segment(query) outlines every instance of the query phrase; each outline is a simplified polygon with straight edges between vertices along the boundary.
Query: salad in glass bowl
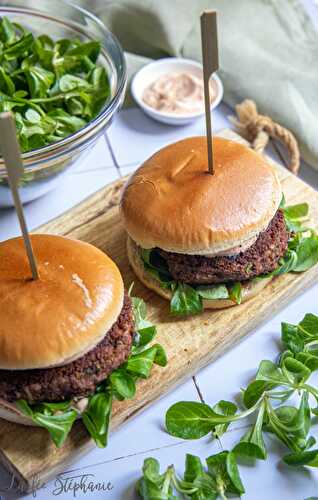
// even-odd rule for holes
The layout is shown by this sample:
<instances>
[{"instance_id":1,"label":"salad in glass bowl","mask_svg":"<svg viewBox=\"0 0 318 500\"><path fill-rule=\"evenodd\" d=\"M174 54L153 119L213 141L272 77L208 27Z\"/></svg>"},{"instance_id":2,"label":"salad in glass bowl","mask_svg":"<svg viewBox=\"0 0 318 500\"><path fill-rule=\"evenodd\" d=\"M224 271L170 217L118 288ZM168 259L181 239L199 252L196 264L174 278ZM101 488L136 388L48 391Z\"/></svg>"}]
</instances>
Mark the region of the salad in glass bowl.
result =
<instances>
[{"instance_id":1,"label":"salad in glass bowl","mask_svg":"<svg viewBox=\"0 0 318 500\"><path fill-rule=\"evenodd\" d=\"M14 114L24 165L24 174L21 179L20 194L23 202L28 202L44 194L56 186L62 179L65 172L84 151L93 146L99 136L107 127L122 104L126 82L126 71L123 52L117 40L97 18L83 9L61 0L50 2L38 0L34 7L22 0L0 2L0 111L10 111ZM2 158L0 161L0 207L13 205Z\"/></svg>"}]
</instances>

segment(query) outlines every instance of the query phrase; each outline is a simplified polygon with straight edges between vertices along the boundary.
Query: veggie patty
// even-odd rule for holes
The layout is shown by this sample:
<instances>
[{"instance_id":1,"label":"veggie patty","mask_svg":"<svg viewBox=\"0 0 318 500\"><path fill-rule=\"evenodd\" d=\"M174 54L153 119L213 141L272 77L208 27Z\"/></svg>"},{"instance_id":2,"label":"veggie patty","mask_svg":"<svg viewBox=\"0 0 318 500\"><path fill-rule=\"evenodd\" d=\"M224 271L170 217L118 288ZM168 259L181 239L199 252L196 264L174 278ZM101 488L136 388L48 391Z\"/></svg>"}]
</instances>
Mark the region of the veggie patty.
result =
<instances>
[{"instance_id":1,"label":"veggie patty","mask_svg":"<svg viewBox=\"0 0 318 500\"><path fill-rule=\"evenodd\" d=\"M205 284L213 284L248 280L256 276L272 272L273 270L277 268L279 259L285 254L288 244L289 233L287 229L283 212L279 209L267 229L261 233L255 243L245 251L233 256L225 256L209 257L194 255L190 255L167 252L160 249L156 249L168 264L169 271L174 280L192 285Z\"/></svg>"},{"instance_id":2,"label":"veggie patty","mask_svg":"<svg viewBox=\"0 0 318 500\"><path fill-rule=\"evenodd\" d=\"M116 322L97 346L80 358L66 365L52 368L28 370L0 370L0 398L10 402L20 399L24 399L31 403L46 401L50 402L67 400L76 397L84 397L94 392L98 384L105 379L116 369L127 360L131 351L134 333L134 327L132 307L130 299L126 293L122 310Z\"/></svg>"}]
</instances>

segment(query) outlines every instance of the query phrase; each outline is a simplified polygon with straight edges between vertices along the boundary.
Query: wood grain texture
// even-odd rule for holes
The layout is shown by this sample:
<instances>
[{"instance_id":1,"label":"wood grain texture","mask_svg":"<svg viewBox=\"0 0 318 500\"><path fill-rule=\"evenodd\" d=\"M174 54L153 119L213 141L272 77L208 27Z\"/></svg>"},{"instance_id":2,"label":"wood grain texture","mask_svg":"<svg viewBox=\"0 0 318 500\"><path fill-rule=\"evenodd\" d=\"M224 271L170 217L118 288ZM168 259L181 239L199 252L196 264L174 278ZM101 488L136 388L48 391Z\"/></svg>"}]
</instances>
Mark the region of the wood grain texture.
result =
<instances>
[{"instance_id":1,"label":"wood grain texture","mask_svg":"<svg viewBox=\"0 0 318 500\"><path fill-rule=\"evenodd\" d=\"M154 401L181 383L232 346L284 306L296 295L318 280L318 265L305 273L296 275L290 274L276 278L260 295L240 306L218 311L206 311L202 315L185 319L174 319L169 316L169 304L139 283L130 268L126 256L125 246L126 240L125 233L118 214L118 204L124 179L107 186L58 218L39 228L37 232L58 234L76 238L92 243L110 255L118 265L123 275L127 287L135 281L134 294L143 298L147 302L150 319L158 325L158 340L166 349L170 361L166 368L155 367L151 378L138 384L137 395L133 401L115 403L112 420L112 431L137 414ZM31 488L33 476L44 482L67 467L70 463L91 449L93 445L80 422L76 424L62 449L56 449L50 441L46 432L41 429L31 429L0 420L0 460L15 476L23 487ZM318 193L308 185L291 174L284 168L276 164L288 204L306 201L310 204L312 226L318 228ZM242 138L230 131L223 131L222 136L245 142Z\"/></svg>"}]
</instances>

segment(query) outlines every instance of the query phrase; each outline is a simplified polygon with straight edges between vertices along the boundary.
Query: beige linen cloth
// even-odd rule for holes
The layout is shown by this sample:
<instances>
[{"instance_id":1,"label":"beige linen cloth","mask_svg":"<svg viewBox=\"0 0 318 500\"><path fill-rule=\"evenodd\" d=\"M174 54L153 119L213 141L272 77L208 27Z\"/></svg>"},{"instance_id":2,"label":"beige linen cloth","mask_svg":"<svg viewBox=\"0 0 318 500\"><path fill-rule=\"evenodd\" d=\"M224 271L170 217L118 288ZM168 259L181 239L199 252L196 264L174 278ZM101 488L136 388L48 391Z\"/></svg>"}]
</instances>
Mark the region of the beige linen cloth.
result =
<instances>
[{"instance_id":1,"label":"beige linen cloth","mask_svg":"<svg viewBox=\"0 0 318 500\"><path fill-rule=\"evenodd\" d=\"M293 131L299 142L303 158L318 170L318 33L299 0L96 0L80 0L82 5L95 12L116 35L125 49L130 75L149 60L169 56L179 56L201 60L200 24L199 17L203 9L216 9L219 13L218 19L219 37L220 69L219 73L223 81L225 89L224 99L231 107L246 98L252 98L257 104L259 112L269 115L276 121Z\"/></svg>"}]
</instances>

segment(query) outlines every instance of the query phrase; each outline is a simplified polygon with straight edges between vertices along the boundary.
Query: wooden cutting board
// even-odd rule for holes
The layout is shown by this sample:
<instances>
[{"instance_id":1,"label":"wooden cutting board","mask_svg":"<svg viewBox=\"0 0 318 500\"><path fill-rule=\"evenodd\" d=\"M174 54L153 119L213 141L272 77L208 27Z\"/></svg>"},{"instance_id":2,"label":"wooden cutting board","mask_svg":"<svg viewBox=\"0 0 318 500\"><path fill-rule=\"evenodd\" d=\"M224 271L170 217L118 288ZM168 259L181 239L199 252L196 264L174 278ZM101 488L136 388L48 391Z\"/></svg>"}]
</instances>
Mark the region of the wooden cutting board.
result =
<instances>
[{"instance_id":1,"label":"wooden cutting board","mask_svg":"<svg viewBox=\"0 0 318 500\"><path fill-rule=\"evenodd\" d=\"M164 345L170 362L165 369L155 367L151 378L138 384L138 393L133 401L115 403L112 420L112 431L139 413L147 406L185 380L232 346L268 318L272 316L296 295L318 280L318 265L303 274L288 274L277 278L258 296L240 306L218 311L208 311L199 316L185 319L174 319L169 316L169 304L139 283L130 268L127 260L125 248L125 233L118 214L118 204L124 179L112 183L61 216L38 229L37 232L58 234L80 239L92 243L110 255L118 265L123 275L127 287L135 280L134 294L143 298L147 302L150 319L159 326L157 341ZM24 490L30 490L34 476L39 483L45 482L94 447L80 421L75 425L67 441L61 449L56 449L44 430L16 425L0 420L0 461L13 473ZM313 227L318 227L318 192L275 163L288 204L293 204L305 201L310 204ZM243 139L227 129L219 135L246 143ZM108 446L112 446L111 438Z\"/></svg>"}]
</instances>

